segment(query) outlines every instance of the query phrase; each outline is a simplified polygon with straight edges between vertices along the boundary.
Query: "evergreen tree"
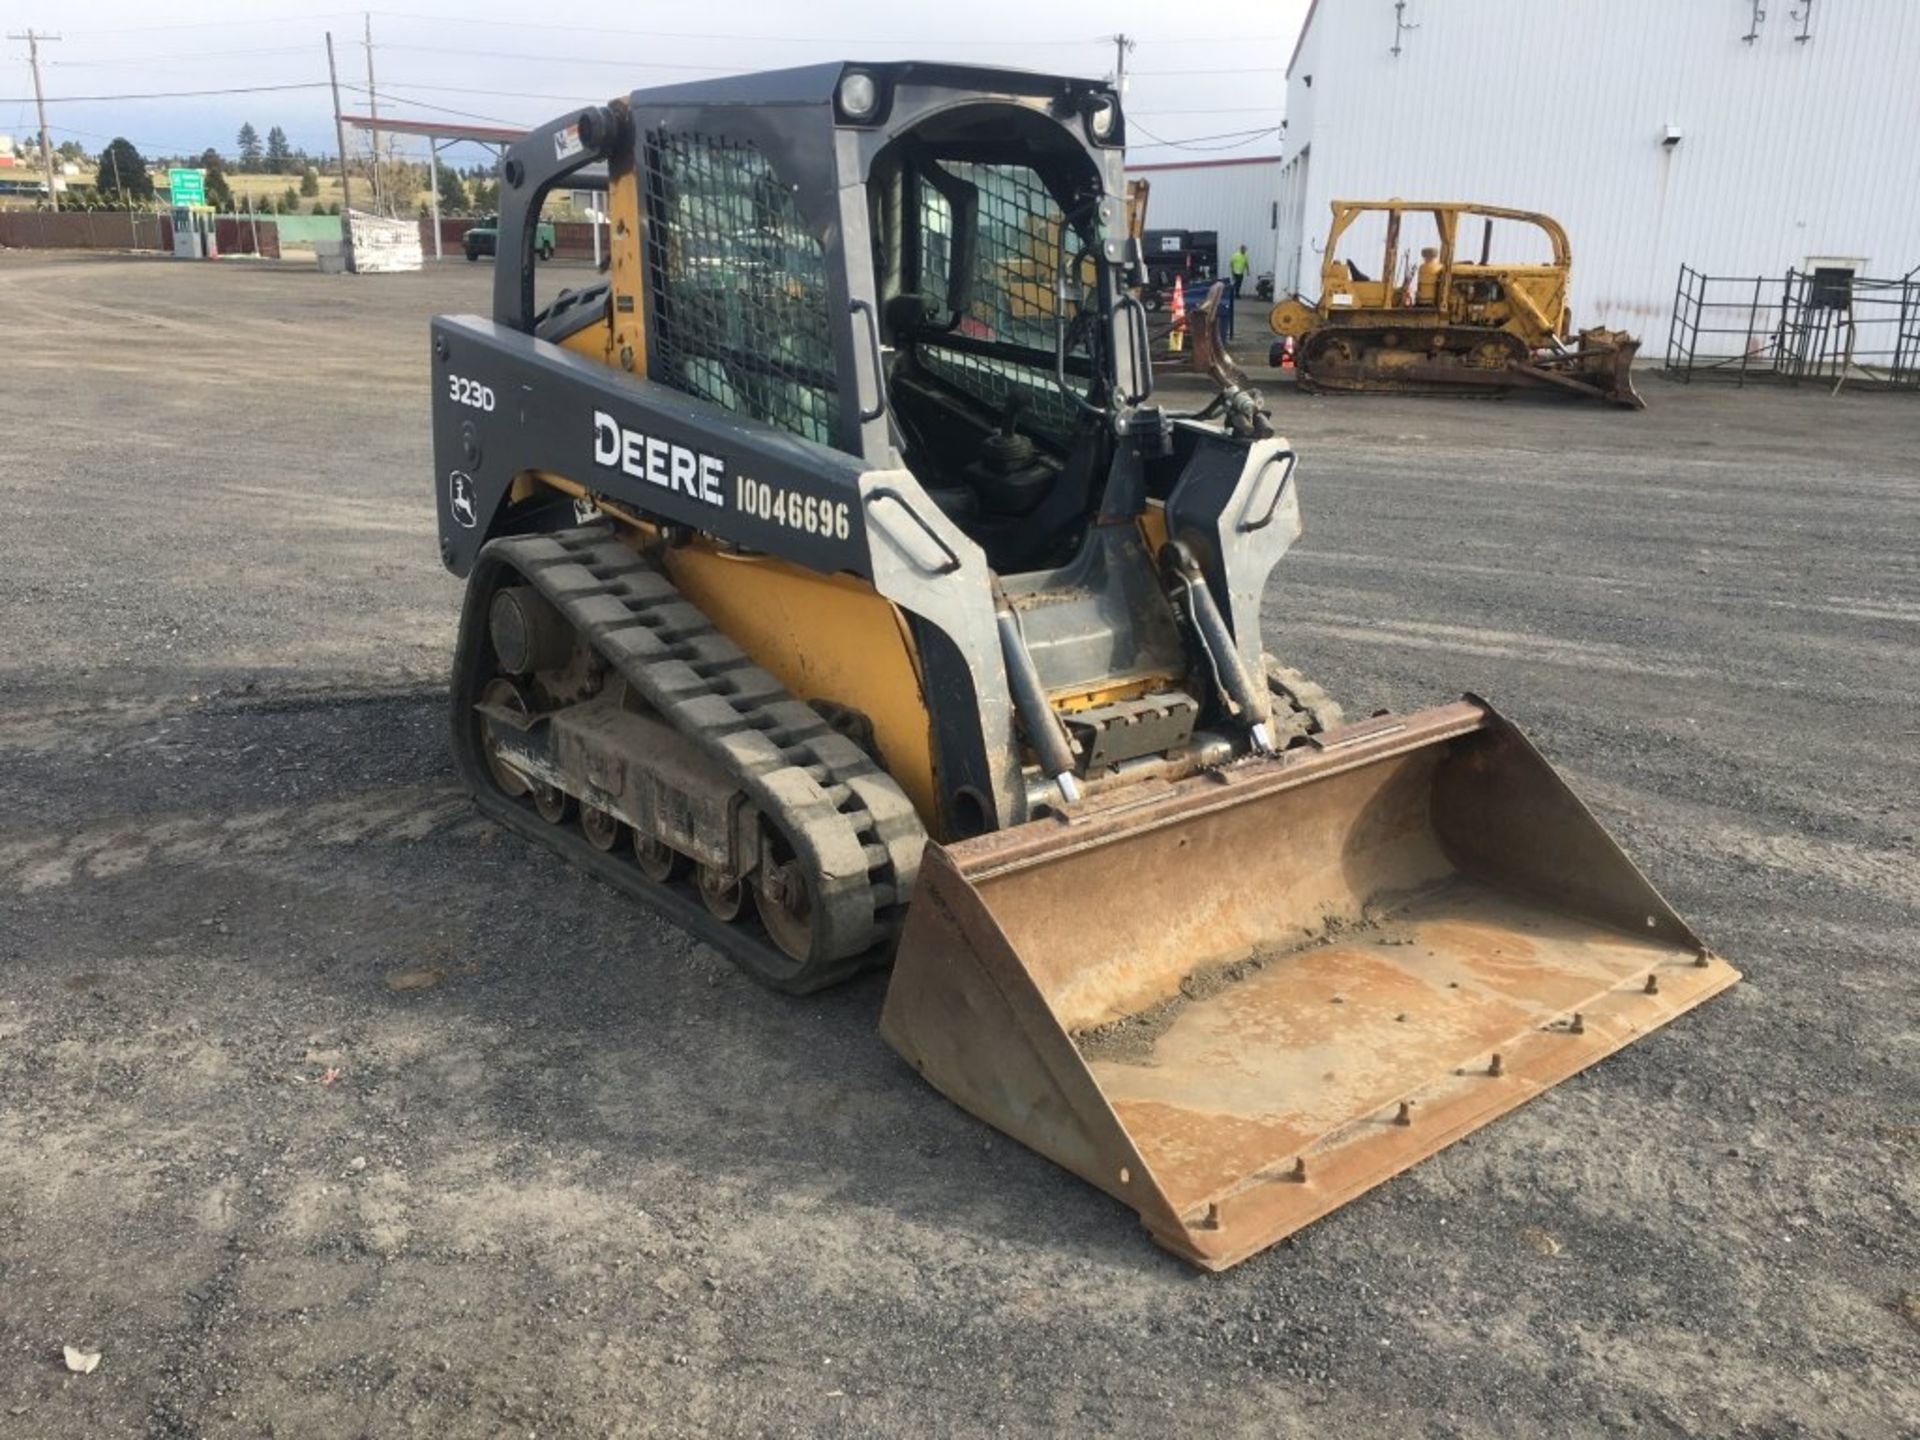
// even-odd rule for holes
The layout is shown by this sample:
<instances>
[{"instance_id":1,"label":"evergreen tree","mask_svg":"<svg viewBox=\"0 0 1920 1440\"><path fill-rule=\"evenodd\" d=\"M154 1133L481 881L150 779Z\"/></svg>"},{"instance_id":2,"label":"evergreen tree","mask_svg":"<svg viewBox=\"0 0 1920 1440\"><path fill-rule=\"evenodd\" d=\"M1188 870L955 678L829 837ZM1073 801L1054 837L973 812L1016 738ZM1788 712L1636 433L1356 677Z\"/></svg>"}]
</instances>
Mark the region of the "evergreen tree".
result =
<instances>
[{"instance_id":1,"label":"evergreen tree","mask_svg":"<svg viewBox=\"0 0 1920 1440\"><path fill-rule=\"evenodd\" d=\"M154 200L155 190L146 161L130 141L122 137L115 137L101 154L96 184L101 196L110 198L116 206L124 202L129 206Z\"/></svg>"},{"instance_id":2,"label":"evergreen tree","mask_svg":"<svg viewBox=\"0 0 1920 1440\"><path fill-rule=\"evenodd\" d=\"M282 193L280 200L280 210L284 213L290 213L298 209L299 195L294 187L290 185Z\"/></svg>"},{"instance_id":3,"label":"evergreen tree","mask_svg":"<svg viewBox=\"0 0 1920 1440\"><path fill-rule=\"evenodd\" d=\"M265 168L274 175L290 173L292 157L290 147L284 130L275 124L268 132L265 150Z\"/></svg>"},{"instance_id":4,"label":"evergreen tree","mask_svg":"<svg viewBox=\"0 0 1920 1440\"><path fill-rule=\"evenodd\" d=\"M319 195L319 177L316 168L311 165L307 165L302 172L299 190L300 196L310 198Z\"/></svg>"},{"instance_id":5,"label":"evergreen tree","mask_svg":"<svg viewBox=\"0 0 1920 1440\"><path fill-rule=\"evenodd\" d=\"M259 170L262 153L262 146L258 133L250 122L245 122L239 130L237 138L237 146L239 154L239 169L243 172L251 172Z\"/></svg>"},{"instance_id":6,"label":"evergreen tree","mask_svg":"<svg viewBox=\"0 0 1920 1440\"><path fill-rule=\"evenodd\" d=\"M442 213L460 214L468 208L470 201L465 184L455 169L450 166L439 170L439 203Z\"/></svg>"},{"instance_id":7,"label":"evergreen tree","mask_svg":"<svg viewBox=\"0 0 1920 1440\"><path fill-rule=\"evenodd\" d=\"M197 166L205 171L204 186L208 204L218 211L231 213L234 209L234 201L230 186L226 178L223 159L215 149L207 148L195 162Z\"/></svg>"}]
</instances>

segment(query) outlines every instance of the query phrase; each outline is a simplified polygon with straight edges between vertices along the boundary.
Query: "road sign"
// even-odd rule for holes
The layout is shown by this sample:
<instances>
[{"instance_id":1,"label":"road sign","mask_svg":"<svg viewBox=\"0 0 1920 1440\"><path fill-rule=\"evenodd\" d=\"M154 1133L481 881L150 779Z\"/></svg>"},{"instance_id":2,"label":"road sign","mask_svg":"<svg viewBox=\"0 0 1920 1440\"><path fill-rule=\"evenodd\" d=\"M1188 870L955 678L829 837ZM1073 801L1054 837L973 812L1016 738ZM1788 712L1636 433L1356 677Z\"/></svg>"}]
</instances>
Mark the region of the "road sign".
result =
<instances>
[{"instance_id":1,"label":"road sign","mask_svg":"<svg viewBox=\"0 0 1920 1440\"><path fill-rule=\"evenodd\" d=\"M168 179L171 204L175 206L206 205L204 170L191 168L169 168Z\"/></svg>"}]
</instances>

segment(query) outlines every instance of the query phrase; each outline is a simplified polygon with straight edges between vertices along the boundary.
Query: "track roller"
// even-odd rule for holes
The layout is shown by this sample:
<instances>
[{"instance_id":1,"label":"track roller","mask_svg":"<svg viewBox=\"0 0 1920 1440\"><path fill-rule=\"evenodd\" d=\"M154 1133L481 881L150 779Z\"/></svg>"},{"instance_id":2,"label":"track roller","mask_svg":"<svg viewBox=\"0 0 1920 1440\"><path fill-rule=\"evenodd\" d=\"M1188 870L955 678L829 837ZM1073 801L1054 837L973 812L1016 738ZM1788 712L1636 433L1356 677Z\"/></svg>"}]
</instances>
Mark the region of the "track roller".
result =
<instances>
[{"instance_id":1,"label":"track roller","mask_svg":"<svg viewBox=\"0 0 1920 1440\"><path fill-rule=\"evenodd\" d=\"M700 898L714 917L728 923L738 920L747 909L749 888L739 877L730 877L713 867L703 864L698 867L696 880Z\"/></svg>"},{"instance_id":2,"label":"track roller","mask_svg":"<svg viewBox=\"0 0 1920 1440\"><path fill-rule=\"evenodd\" d=\"M503 758L494 744L489 739L484 746L485 764L495 786L511 799L527 796L533 789L531 782ZM530 708L519 688L510 679L498 678L487 684L481 695L481 702L524 715L530 714Z\"/></svg>"},{"instance_id":3,"label":"track roller","mask_svg":"<svg viewBox=\"0 0 1920 1440\"><path fill-rule=\"evenodd\" d=\"M596 806L581 804L579 808L579 825L586 839L599 851L610 852L617 846L624 824L614 815Z\"/></svg>"},{"instance_id":4,"label":"track roller","mask_svg":"<svg viewBox=\"0 0 1920 1440\"><path fill-rule=\"evenodd\" d=\"M811 957L813 944L812 901L802 866L790 856L773 861L763 860L756 882L758 914L770 937L780 949L797 962L805 962Z\"/></svg>"},{"instance_id":5,"label":"track roller","mask_svg":"<svg viewBox=\"0 0 1920 1440\"><path fill-rule=\"evenodd\" d=\"M685 857L660 840L635 830L632 839L635 861L642 874L655 883L665 884L677 879L686 869Z\"/></svg>"}]
</instances>

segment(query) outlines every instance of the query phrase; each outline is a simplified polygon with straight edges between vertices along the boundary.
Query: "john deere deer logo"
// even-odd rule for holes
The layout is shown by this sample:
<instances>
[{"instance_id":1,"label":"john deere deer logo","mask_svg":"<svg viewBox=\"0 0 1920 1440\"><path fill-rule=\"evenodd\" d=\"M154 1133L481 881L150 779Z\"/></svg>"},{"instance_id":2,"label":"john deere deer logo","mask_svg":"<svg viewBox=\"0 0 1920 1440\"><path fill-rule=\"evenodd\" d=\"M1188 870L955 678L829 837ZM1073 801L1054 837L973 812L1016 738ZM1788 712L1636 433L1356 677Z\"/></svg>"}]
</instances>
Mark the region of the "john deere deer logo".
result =
<instances>
[{"instance_id":1,"label":"john deere deer logo","mask_svg":"<svg viewBox=\"0 0 1920 1440\"><path fill-rule=\"evenodd\" d=\"M464 528L474 528L477 522L477 512L472 479L465 471L455 470L449 473L448 482L449 508L455 521Z\"/></svg>"}]
</instances>

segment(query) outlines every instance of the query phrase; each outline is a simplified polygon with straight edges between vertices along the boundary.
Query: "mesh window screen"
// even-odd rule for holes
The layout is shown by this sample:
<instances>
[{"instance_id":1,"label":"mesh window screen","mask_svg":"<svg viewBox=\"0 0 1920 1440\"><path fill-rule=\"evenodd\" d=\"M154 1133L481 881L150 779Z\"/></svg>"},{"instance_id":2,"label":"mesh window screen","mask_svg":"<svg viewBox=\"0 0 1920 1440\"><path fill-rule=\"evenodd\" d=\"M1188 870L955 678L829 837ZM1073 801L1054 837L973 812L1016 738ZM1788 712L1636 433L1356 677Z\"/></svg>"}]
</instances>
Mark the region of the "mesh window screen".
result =
<instances>
[{"instance_id":1,"label":"mesh window screen","mask_svg":"<svg viewBox=\"0 0 1920 1440\"><path fill-rule=\"evenodd\" d=\"M1051 356L1055 346L1056 278L1059 270L1062 211L1037 173L1026 166L940 161L945 176L973 188L978 198L972 299L957 328L961 335L1031 348ZM1076 408L1055 387L1050 358L1045 366L939 348L936 341L923 349L923 362L930 371L997 412L1016 391L1024 397L1027 420L1061 435L1071 430ZM919 215L922 240L920 293L933 296L947 295L953 246L954 208L931 182L919 186ZM1081 251L1080 237L1070 227L1065 233L1070 270ZM1081 274L1082 283L1092 284L1091 274Z\"/></svg>"},{"instance_id":2,"label":"mesh window screen","mask_svg":"<svg viewBox=\"0 0 1920 1440\"><path fill-rule=\"evenodd\" d=\"M833 443L837 390L829 316L826 262L820 242L804 223L790 190L776 176L769 161L750 143L686 132L654 131L648 137L649 282L654 302L653 327L648 337L650 378L817 442Z\"/></svg>"}]
</instances>

